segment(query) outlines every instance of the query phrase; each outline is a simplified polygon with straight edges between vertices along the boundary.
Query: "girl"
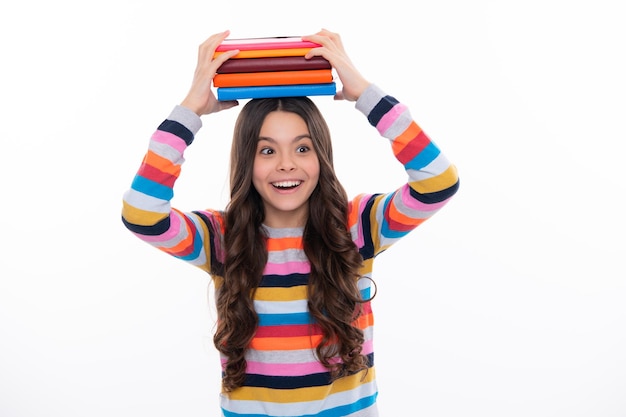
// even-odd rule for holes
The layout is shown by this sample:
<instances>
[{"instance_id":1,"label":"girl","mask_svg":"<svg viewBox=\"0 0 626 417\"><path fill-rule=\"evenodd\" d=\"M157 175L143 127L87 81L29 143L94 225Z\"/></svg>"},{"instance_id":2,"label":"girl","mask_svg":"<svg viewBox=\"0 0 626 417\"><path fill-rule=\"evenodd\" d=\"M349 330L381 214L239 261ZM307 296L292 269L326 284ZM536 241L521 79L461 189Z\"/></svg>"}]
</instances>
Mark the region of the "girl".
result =
<instances>
[{"instance_id":1,"label":"girl","mask_svg":"<svg viewBox=\"0 0 626 417\"><path fill-rule=\"evenodd\" d=\"M174 184L179 175L184 153L201 127L200 116L237 106L237 101L217 101L212 91L212 80L219 66L239 51L229 51L213 59L214 50L229 34L228 30L210 37L200 46L196 72L187 96L153 134L149 148L130 188L124 195L122 218L126 227L140 239L209 273L215 282L218 319L214 342L223 362L221 405L224 416L377 416L371 300L375 293L372 276L374 258L445 205L458 189L457 171L412 119L407 108L365 79L347 57L339 35L324 30L304 38L322 45L309 51L306 57L323 56L335 68L343 86L336 96L353 102L380 134L390 140L393 154L406 167L408 183L387 194L362 194L349 201L334 172L330 131L317 107L306 97L252 99L242 108L235 125L231 152L230 201L225 210L180 211L170 206Z\"/></svg>"}]
</instances>

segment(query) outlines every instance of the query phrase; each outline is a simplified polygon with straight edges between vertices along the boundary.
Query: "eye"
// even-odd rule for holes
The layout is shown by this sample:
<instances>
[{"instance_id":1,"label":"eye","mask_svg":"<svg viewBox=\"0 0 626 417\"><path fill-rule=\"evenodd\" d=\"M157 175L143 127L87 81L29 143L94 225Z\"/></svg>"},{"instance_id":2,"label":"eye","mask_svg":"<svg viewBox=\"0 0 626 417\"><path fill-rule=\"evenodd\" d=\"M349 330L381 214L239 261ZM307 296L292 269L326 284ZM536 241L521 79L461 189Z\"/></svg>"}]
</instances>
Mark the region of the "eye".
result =
<instances>
[{"instance_id":1,"label":"eye","mask_svg":"<svg viewBox=\"0 0 626 417\"><path fill-rule=\"evenodd\" d=\"M264 147L260 149L259 153L263 155L269 155L274 153L273 149L272 149L268 147Z\"/></svg>"},{"instance_id":2,"label":"eye","mask_svg":"<svg viewBox=\"0 0 626 417\"><path fill-rule=\"evenodd\" d=\"M310 147L309 147L305 145L300 145L302 146L298 146L296 150L297 153L304 153L310 151Z\"/></svg>"}]
</instances>

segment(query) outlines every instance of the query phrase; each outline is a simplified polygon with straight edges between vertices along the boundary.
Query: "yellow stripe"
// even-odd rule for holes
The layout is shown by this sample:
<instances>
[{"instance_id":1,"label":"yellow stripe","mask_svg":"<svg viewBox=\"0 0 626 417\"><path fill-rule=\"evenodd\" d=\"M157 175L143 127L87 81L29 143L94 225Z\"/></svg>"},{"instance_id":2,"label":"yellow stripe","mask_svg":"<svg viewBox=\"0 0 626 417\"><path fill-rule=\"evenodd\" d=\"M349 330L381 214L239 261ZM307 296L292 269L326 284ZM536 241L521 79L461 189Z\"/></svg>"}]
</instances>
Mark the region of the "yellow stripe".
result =
<instances>
[{"instance_id":1,"label":"yellow stripe","mask_svg":"<svg viewBox=\"0 0 626 417\"><path fill-rule=\"evenodd\" d=\"M376 197L372 205L372 208L370 214L370 233L374 234L371 236L375 252L377 253L380 246L380 235L378 232L380 225L378 220L376 216L377 216L378 205L380 205L382 197Z\"/></svg>"},{"instance_id":2,"label":"yellow stripe","mask_svg":"<svg viewBox=\"0 0 626 417\"><path fill-rule=\"evenodd\" d=\"M373 262L374 258L369 258L371 259L364 260L363 265L360 270L360 274L363 275L367 274L372 272L373 268Z\"/></svg>"},{"instance_id":3,"label":"yellow stripe","mask_svg":"<svg viewBox=\"0 0 626 417\"><path fill-rule=\"evenodd\" d=\"M307 290L306 286L295 286L297 287L283 288L257 288L255 296L255 300L264 301L292 301L303 300L307 298Z\"/></svg>"},{"instance_id":4,"label":"yellow stripe","mask_svg":"<svg viewBox=\"0 0 626 417\"><path fill-rule=\"evenodd\" d=\"M149 211L143 210L130 205L124 201L123 204L122 214L125 220L132 224L143 226L149 226L154 225L168 216L168 213L160 213Z\"/></svg>"},{"instance_id":5,"label":"yellow stripe","mask_svg":"<svg viewBox=\"0 0 626 417\"><path fill-rule=\"evenodd\" d=\"M414 181L409 183L410 187L418 192L423 193L429 193L443 190L452 186L458 181L458 174L455 166L451 165L442 173L434 177L419 181Z\"/></svg>"}]
</instances>

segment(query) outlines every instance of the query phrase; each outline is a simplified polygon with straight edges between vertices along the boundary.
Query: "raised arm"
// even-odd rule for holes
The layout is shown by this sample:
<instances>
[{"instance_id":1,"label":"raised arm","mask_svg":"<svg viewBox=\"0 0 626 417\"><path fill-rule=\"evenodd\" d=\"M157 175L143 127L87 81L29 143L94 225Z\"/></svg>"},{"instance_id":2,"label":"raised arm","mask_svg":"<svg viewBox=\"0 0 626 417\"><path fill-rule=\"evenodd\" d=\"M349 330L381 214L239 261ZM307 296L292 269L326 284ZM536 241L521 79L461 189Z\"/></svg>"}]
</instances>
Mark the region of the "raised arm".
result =
<instances>
[{"instance_id":1,"label":"raised arm","mask_svg":"<svg viewBox=\"0 0 626 417\"><path fill-rule=\"evenodd\" d=\"M459 178L455 167L413 119L408 108L393 97L385 93L377 86L372 84L365 90L356 103L356 108L366 116L370 124L375 127L381 136L389 139L393 155L404 167L408 175L407 183L391 193L379 194L362 194L352 202L350 222L352 233L359 241L361 246L370 246L364 251L373 256L385 250L392 244L435 214L448 203L459 187Z\"/></svg>"},{"instance_id":2,"label":"raised arm","mask_svg":"<svg viewBox=\"0 0 626 417\"><path fill-rule=\"evenodd\" d=\"M218 101L212 90L212 81L218 67L237 51L226 52L213 60L214 50L230 32L226 31L211 36L199 46L198 61L190 89L183 100L158 127L151 137L148 149L132 182L131 187L123 194L122 220L125 226L139 238L167 253L213 273L210 253L219 254L221 238L221 216L216 212L207 211L185 212L172 208L171 201L174 195L174 186L181 172L185 152L192 143L202 125L201 116L237 106L237 101Z\"/></svg>"}]
</instances>

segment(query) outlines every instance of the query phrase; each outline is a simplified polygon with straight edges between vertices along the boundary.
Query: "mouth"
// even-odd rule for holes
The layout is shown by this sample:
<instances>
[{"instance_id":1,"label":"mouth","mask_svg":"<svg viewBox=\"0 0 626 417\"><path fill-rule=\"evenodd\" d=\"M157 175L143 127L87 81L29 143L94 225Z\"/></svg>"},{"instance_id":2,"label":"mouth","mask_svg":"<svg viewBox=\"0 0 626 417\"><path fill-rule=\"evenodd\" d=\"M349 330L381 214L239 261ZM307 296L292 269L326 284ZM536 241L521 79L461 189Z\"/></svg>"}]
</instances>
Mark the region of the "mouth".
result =
<instances>
[{"instance_id":1,"label":"mouth","mask_svg":"<svg viewBox=\"0 0 626 417\"><path fill-rule=\"evenodd\" d=\"M286 190L293 189L301 185L302 181L291 180L287 181L274 182L270 184L275 188L282 190Z\"/></svg>"}]
</instances>

